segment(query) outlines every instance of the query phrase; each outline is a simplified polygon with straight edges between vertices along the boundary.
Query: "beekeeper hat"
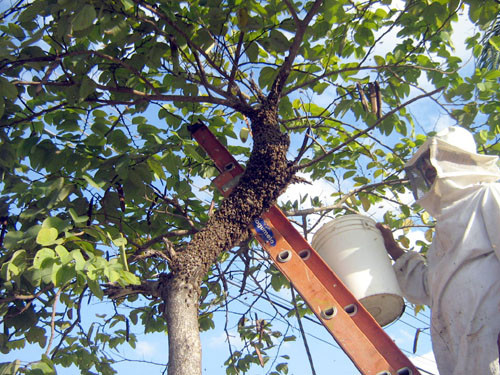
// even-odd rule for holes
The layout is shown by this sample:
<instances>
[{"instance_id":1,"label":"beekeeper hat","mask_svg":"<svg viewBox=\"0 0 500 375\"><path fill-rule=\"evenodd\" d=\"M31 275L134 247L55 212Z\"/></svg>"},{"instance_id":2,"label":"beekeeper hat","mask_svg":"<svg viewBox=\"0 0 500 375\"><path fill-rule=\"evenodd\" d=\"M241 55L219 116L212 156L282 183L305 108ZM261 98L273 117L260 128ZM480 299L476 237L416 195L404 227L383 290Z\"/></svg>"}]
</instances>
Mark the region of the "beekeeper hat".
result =
<instances>
[{"instance_id":1,"label":"beekeeper hat","mask_svg":"<svg viewBox=\"0 0 500 375\"><path fill-rule=\"evenodd\" d=\"M472 134L467 130L458 126L451 126L439 132L434 137L429 137L426 141L417 151L410 160L406 163L405 168L411 168L420 158L424 154L430 149L431 144L435 144L436 141L449 147L446 148L457 149L472 154L477 154L475 141Z\"/></svg>"},{"instance_id":2,"label":"beekeeper hat","mask_svg":"<svg viewBox=\"0 0 500 375\"><path fill-rule=\"evenodd\" d=\"M450 126L427 139L420 147L412 158L406 163L405 168L408 177L415 197L418 203L429 191L433 190L435 195L443 196L445 179L455 188L468 186L476 183L496 181L499 177L499 171L497 165L498 156L478 154L476 150L476 145L473 135L467 130L458 126ZM437 178L430 181L425 178L423 167L427 164L426 160L435 168ZM440 186L436 187L438 180Z\"/></svg>"},{"instance_id":3,"label":"beekeeper hat","mask_svg":"<svg viewBox=\"0 0 500 375\"><path fill-rule=\"evenodd\" d=\"M464 128L456 126L451 126L437 133L435 137L455 147L463 150L470 153L477 153L476 144L472 134Z\"/></svg>"}]
</instances>

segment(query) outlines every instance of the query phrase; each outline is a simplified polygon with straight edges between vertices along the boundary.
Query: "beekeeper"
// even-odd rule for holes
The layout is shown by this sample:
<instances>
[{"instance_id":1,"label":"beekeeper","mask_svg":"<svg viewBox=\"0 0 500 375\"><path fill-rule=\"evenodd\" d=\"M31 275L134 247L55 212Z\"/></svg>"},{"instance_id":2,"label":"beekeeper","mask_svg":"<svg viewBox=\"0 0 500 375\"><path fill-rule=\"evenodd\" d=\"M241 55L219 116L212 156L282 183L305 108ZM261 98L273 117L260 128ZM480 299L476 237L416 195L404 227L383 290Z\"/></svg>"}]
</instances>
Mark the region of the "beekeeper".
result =
<instances>
[{"instance_id":1,"label":"beekeeper","mask_svg":"<svg viewBox=\"0 0 500 375\"><path fill-rule=\"evenodd\" d=\"M383 235L387 251L396 262L394 266L400 286L407 299L412 303L429 305L431 309L431 334L434 353L440 375L471 375L500 374L497 341L500 337L500 184L496 182L500 177L500 171L497 166L497 157L478 154L472 134L462 128L453 126L427 139L405 167L417 203L436 219L434 239L425 257L415 251L404 252L395 241L389 228L381 224L377 224Z\"/></svg>"}]
</instances>

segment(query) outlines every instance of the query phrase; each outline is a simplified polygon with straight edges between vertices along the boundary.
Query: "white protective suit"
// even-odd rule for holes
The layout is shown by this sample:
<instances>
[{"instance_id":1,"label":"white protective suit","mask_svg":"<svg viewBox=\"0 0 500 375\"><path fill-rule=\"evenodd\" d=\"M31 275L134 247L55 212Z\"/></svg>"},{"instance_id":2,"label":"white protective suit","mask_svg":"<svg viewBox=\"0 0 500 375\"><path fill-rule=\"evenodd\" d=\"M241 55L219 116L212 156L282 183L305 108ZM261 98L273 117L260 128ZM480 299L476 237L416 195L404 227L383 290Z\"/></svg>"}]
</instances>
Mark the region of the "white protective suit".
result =
<instances>
[{"instance_id":1,"label":"white protective suit","mask_svg":"<svg viewBox=\"0 0 500 375\"><path fill-rule=\"evenodd\" d=\"M500 171L497 166L497 156L478 155L472 135L462 128L450 127L440 134L427 140L407 164L411 168L421 155L430 149L430 160L438 175L427 193L416 201L436 219L435 236L427 254L426 259L417 252L408 252L399 258L394 265L399 284L407 299L412 303L429 305L431 309L431 332L433 348L440 375L475 375L500 374L498 356L497 338L500 330L500 184L496 182L500 177Z\"/></svg>"}]
</instances>

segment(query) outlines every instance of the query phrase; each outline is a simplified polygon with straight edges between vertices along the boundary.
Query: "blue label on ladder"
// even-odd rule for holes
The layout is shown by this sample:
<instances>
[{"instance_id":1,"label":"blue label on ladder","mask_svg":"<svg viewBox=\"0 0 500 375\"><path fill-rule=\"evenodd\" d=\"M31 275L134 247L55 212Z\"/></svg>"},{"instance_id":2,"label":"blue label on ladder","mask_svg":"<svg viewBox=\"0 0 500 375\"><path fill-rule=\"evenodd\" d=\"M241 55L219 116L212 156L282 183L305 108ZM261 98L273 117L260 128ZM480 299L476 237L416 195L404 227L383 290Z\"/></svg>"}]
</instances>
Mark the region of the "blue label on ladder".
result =
<instances>
[{"instance_id":1,"label":"blue label on ladder","mask_svg":"<svg viewBox=\"0 0 500 375\"><path fill-rule=\"evenodd\" d=\"M261 239L267 244L274 247L277 244L274 234L272 230L269 226L265 221L264 219L260 218L256 219L255 218L253 225L255 230Z\"/></svg>"}]
</instances>

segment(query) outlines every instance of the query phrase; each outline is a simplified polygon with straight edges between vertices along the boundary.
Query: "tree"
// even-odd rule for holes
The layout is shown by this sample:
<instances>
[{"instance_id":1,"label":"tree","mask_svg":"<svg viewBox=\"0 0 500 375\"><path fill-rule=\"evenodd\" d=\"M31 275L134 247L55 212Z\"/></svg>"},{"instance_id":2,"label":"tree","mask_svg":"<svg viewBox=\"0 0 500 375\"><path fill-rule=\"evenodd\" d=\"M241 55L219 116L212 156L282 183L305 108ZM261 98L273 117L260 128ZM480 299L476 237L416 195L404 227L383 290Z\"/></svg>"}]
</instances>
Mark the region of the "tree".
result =
<instances>
[{"instance_id":1,"label":"tree","mask_svg":"<svg viewBox=\"0 0 500 375\"><path fill-rule=\"evenodd\" d=\"M431 97L443 111L476 132L485 152L498 152L498 71L477 70L466 77L460 73L461 61L453 53L450 36L459 11L466 8L472 21L483 26L499 11L496 2L414 0L394 5L389 0L371 1L325 0L305 1L209 0L183 1L115 0L95 1L16 0L1 15L0 83L1 263L0 316L4 328L0 338L0 350L5 353L31 342L41 345L41 361L19 369L27 373L52 373L55 365L75 365L84 373L113 374L112 361L101 349L135 344L129 326L143 325L145 332L169 330L169 374L202 374L199 329L214 329L212 318L217 306L227 304L227 277L239 271L231 266L238 262L245 267L240 285L242 294L247 279L263 273L272 278L272 286L278 289L287 282L268 265L248 235L248 225L274 204L290 183L300 183L299 171L312 180L324 179L340 187L332 207L311 196L314 209L300 212L300 201L283 204L289 214L305 217L314 212L337 214L350 210L366 211L386 198L399 203L407 190L401 169L410 152L421 143L407 105ZM187 126L201 119L247 167L231 197L223 199L208 183L217 174L212 164L192 140ZM284 338L262 322L247 326L242 315L239 334L260 338L248 340L254 350L246 357L233 352L227 363L228 374L245 372L251 364L266 364L266 350ZM89 298L101 299L114 306L115 315L103 319L100 328L82 326L83 300ZM432 225L416 207L401 205L401 214L386 213L385 220L395 228L422 222L432 230ZM389 52L380 52L383 41L397 34ZM479 55L478 34L466 42ZM200 198L202 191L210 195L210 202ZM286 371L277 365L275 373Z\"/></svg>"}]
</instances>

